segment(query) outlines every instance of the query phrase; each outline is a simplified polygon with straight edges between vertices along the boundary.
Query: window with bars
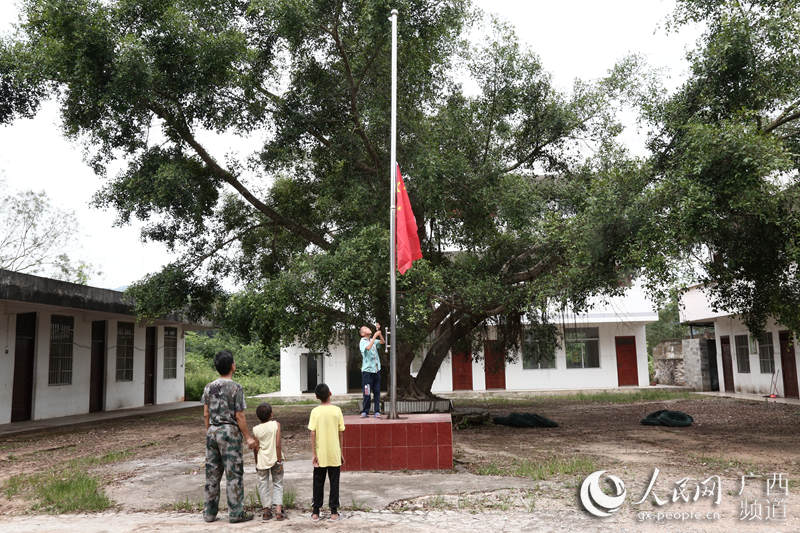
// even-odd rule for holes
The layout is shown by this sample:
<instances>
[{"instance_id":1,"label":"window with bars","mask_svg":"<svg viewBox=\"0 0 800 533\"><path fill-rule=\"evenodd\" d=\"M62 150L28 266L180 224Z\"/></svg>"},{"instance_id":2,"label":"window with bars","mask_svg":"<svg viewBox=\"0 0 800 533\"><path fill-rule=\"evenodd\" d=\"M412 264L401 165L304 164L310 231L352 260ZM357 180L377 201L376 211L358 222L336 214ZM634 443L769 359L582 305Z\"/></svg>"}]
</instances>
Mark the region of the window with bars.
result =
<instances>
[{"instance_id":1,"label":"window with bars","mask_svg":"<svg viewBox=\"0 0 800 533\"><path fill-rule=\"evenodd\" d=\"M133 381L134 353L134 323L119 322L117 326L116 372L116 381Z\"/></svg>"},{"instance_id":2,"label":"window with bars","mask_svg":"<svg viewBox=\"0 0 800 533\"><path fill-rule=\"evenodd\" d=\"M774 350L771 332L766 332L759 337L758 341L759 351L758 349L760 368L761 373L771 374L774 370Z\"/></svg>"},{"instance_id":3,"label":"window with bars","mask_svg":"<svg viewBox=\"0 0 800 533\"><path fill-rule=\"evenodd\" d=\"M53 315L51 319L48 382L49 385L71 385L72 372L73 352L74 317Z\"/></svg>"},{"instance_id":4,"label":"window with bars","mask_svg":"<svg viewBox=\"0 0 800 533\"><path fill-rule=\"evenodd\" d=\"M566 368L599 368L599 328L571 328L566 330L565 334Z\"/></svg>"},{"instance_id":5,"label":"window with bars","mask_svg":"<svg viewBox=\"0 0 800 533\"><path fill-rule=\"evenodd\" d=\"M555 338L552 332L545 328L525 327L524 338L522 345L522 357L523 369L540 369L555 368Z\"/></svg>"},{"instance_id":6,"label":"window with bars","mask_svg":"<svg viewBox=\"0 0 800 533\"><path fill-rule=\"evenodd\" d=\"M164 379L175 379L177 376L177 328L171 327L164 327Z\"/></svg>"},{"instance_id":7,"label":"window with bars","mask_svg":"<svg viewBox=\"0 0 800 533\"><path fill-rule=\"evenodd\" d=\"M750 373L750 360L749 353L750 355L748 335L736 335L734 338L735 349L737 365L737 369L739 373Z\"/></svg>"}]
</instances>

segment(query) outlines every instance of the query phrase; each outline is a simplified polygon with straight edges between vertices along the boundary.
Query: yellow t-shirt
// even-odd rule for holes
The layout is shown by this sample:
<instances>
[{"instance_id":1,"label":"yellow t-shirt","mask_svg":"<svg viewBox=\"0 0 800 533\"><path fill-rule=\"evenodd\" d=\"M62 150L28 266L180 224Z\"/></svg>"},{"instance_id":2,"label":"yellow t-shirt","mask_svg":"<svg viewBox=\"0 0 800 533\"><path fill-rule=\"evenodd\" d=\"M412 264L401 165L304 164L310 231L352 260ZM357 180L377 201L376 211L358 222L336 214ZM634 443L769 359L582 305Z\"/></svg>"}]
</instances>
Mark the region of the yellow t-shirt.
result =
<instances>
[{"instance_id":1,"label":"yellow t-shirt","mask_svg":"<svg viewBox=\"0 0 800 533\"><path fill-rule=\"evenodd\" d=\"M271 420L264 423L254 426L252 431L254 435L259 442L259 447L257 457L257 469L266 469L270 468L278 461L276 449L276 439L278 424L276 420Z\"/></svg>"},{"instance_id":2,"label":"yellow t-shirt","mask_svg":"<svg viewBox=\"0 0 800 533\"><path fill-rule=\"evenodd\" d=\"M319 467L341 466L341 451L339 437L339 433L345 430L342 411L338 406L330 404L316 406L311 412L309 420L308 429L316 432L316 449Z\"/></svg>"}]
</instances>

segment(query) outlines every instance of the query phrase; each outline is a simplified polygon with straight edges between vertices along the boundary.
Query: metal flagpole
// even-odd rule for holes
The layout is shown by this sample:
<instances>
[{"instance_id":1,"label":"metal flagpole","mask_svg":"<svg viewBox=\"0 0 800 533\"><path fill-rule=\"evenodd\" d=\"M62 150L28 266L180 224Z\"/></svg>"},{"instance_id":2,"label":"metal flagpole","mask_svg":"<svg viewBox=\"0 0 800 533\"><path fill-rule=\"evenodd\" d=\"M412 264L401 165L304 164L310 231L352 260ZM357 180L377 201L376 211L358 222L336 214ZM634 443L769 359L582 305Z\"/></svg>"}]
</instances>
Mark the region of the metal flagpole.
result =
<instances>
[{"instance_id":1,"label":"metal flagpole","mask_svg":"<svg viewBox=\"0 0 800 533\"><path fill-rule=\"evenodd\" d=\"M398 418L396 409L397 381L396 371L397 367L396 354L397 337L396 332L396 194L397 190L396 179L396 104L397 82L397 22L398 10L392 9L390 18L392 22L391 61L391 112L390 155L390 255L390 345L390 398L391 402L389 414L390 419Z\"/></svg>"}]
</instances>

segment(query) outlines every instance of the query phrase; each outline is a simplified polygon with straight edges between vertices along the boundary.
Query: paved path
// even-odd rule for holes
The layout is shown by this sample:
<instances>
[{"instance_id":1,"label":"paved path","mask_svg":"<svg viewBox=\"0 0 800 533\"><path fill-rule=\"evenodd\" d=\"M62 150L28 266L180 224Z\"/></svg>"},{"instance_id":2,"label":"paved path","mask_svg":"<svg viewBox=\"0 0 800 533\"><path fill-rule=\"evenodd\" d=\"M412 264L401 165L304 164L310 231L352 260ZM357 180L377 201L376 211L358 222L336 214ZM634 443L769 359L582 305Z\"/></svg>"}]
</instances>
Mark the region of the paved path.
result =
<instances>
[{"instance_id":1,"label":"paved path","mask_svg":"<svg viewBox=\"0 0 800 533\"><path fill-rule=\"evenodd\" d=\"M83 424L95 423L99 421L147 415L198 407L203 404L196 401L186 401L168 403L131 408L61 417L4 424L0 424L0 437L70 426L75 426Z\"/></svg>"}]
</instances>

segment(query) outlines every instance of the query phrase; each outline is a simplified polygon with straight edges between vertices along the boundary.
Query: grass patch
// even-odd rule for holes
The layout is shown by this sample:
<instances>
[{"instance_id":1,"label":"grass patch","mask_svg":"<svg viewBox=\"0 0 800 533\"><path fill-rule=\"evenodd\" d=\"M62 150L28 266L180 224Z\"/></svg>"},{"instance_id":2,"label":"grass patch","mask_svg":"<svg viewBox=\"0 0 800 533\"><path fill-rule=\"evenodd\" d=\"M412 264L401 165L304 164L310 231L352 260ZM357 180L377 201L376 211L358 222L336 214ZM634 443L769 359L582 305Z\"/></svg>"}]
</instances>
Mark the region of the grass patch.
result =
<instances>
[{"instance_id":1,"label":"grass patch","mask_svg":"<svg viewBox=\"0 0 800 533\"><path fill-rule=\"evenodd\" d=\"M569 476L587 474L597 469L597 465L592 458L579 456L570 458L553 457L538 461L527 459L515 459L509 463L499 465L494 463L482 464L476 468L476 473L480 475L498 475L520 477L525 477L535 480L546 480L561 475Z\"/></svg>"},{"instance_id":2,"label":"grass patch","mask_svg":"<svg viewBox=\"0 0 800 533\"><path fill-rule=\"evenodd\" d=\"M694 455L690 454L691 459L715 471L725 471L734 469L743 474L749 472L759 472L759 466L750 462L742 461L735 459L713 456L708 456Z\"/></svg>"},{"instance_id":3,"label":"grass patch","mask_svg":"<svg viewBox=\"0 0 800 533\"><path fill-rule=\"evenodd\" d=\"M20 475L15 475L7 479L2 488L6 498L10 499L20 493L25 488L28 476L24 474L18 474Z\"/></svg>"},{"instance_id":4,"label":"grass patch","mask_svg":"<svg viewBox=\"0 0 800 533\"><path fill-rule=\"evenodd\" d=\"M600 404L605 403L620 404L661 401L680 400L706 400L710 397L683 390L657 389L651 389L632 392L617 392L613 391L593 392L588 393L580 392L565 394L550 394L500 397L496 397L453 399L460 406L466 406L473 405L491 407L511 406L551 402L578 404Z\"/></svg>"},{"instance_id":5,"label":"grass patch","mask_svg":"<svg viewBox=\"0 0 800 533\"><path fill-rule=\"evenodd\" d=\"M352 511L358 511L367 512L371 510L371 509L365 502L351 498L351 505L345 509Z\"/></svg>"},{"instance_id":6,"label":"grass patch","mask_svg":"<svg viewBox=\"0 0 800 533\"><path fill-rule=\"evenodd\" d=\"M34 489L37 502L35 507L40 510L57 514L64 513L102 511L107 509L113 505L98 484L98 480L84 472L69 470L60 474L56 473L45 476L36 484Z\"/></svg>"},{"instance_id":7,"label":"grass patch","mask_svg":"<svg viewBox=\"0 0 800 533\"><path fill-rule=\"evenodd\" d=\"M296 491L294 487L287 485L284 489L283 493L282 504L285 509L294 509L296 505Z\"/></svg>"},{"instance_id":8,"label":"grass patch","mask_svg":"<svg viewBox=\"0 0 800 533\"><path fill-rule=\"evenodd\" d=\"M132 450L128 449L127 450L115 451L110 452L102 456L96 457L84 457L73 459L68 462L69 467L94 466L105 465L125 460L134 456L135 454Z\"/></svg>"},{"instance_id":9,"label":"grass patch","mask_svg":"<svg viewBox=\"0 0 800 533\"><path fill-rule=\"evenodd\" d=\"M184 500L180 500L174 503L170 506L168 506L168 509L173 511L180 512L192 513L197 512L203 510L204 506L203 502L197 501L191 501L188 497Z\"/></svg>"}]
</instances>

